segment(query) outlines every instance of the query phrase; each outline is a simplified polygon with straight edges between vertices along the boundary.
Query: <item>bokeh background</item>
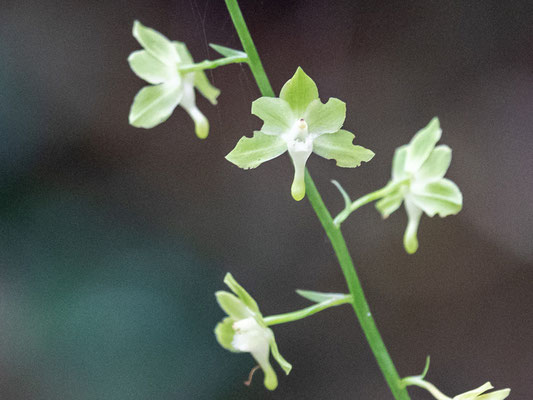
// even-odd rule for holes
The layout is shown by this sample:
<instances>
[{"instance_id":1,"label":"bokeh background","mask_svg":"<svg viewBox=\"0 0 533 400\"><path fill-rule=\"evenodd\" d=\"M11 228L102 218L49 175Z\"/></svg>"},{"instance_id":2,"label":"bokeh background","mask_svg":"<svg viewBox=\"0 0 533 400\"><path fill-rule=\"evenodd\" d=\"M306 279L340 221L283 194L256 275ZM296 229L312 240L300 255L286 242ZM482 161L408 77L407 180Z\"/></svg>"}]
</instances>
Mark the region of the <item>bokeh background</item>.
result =
<instances>
[{"instance_id":1,"label":"bokeh background","mask_svg":"<svg viewBox=\"0 0 533 400\"><path fill-rule=\"evenodd\" d=\"M307 201L296 203L289 197L292 168L287 155L251 171L240 170L223 159L240 137L260 127L260 121L250 114L250 103L260 95L247 66L231 65L207 74L222 92L216 109L201 98L197 100L211 121L211 136L203 142L194 137L192 121L180 107L166 123L152 130L135 129L127 124L130 103L144 83L131 72L125 59L139 46L130 34L134 18L174 39L185 41L196 60L216 57L208 42L241 48L222 0L124 1L3 0L0 13L0 398L7 400L290 399L391 399L350 307L344 306L275 330L281 352L295 367L272 394L263 389L260 372L249 389L242 385L254 363L250 356L230 354L218 346L211 331L223 314L214 301L213 291L223 288L222 278L228 270L256 297L265 314L287 312L309 304L294 293L295 288L345 292L343 279L329 244ZM384 185L389 178L392 153L437 114L441 120L444 142L455 150L449 175L464 193L464 210L456 217L421 220L419 252L409 257L401 245L406 216L402 210L384 221L371 205L350 217L343 228L376 319L401 375L419 374L429 353L433 361L427 378L451 396L491 381L497 388L512 387L511 399L531 399L533 362L533 220L533 113L533 10L529 0L441 1L278 1L242 1L242 8L276 93L299 65L317 82L322 98L337 97L347 102L346 128L354 132L358 143L376 151L374 160L354 170L336 168L333 162L312 156L308 165L328 206L334 213L342 208L342 198L328 180L338 179L354 198ZM411 391L414 400L431 398L416 388Z\"/></svg>"}]
</instances>

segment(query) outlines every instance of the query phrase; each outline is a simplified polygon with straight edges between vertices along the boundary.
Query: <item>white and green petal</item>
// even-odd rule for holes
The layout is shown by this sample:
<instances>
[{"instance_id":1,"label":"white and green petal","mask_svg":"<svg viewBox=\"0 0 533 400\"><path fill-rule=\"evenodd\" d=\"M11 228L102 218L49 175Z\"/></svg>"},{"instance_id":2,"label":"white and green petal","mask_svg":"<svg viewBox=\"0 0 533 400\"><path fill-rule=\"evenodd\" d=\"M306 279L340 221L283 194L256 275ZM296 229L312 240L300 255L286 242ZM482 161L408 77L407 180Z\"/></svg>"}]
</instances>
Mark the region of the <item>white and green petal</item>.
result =
<instances>
[{"instance_id":1,"label":"white and green petal","mask_svg":"<svg viewBox=\"0 0 533 400\"><path fill-rule=\"evenodd\" d=\"M508 397L510 393L510 389L504 389L488 393L484 393L489 390L494 388L493 387L490 382L488 382L478 388L468 392L456 396L451 400L502 400Z\"/></svg>"},{"instance_id":2,"label":"white and green petal","mask_svg":"<svg viewBox=\"0 0 533 400\"><path fill-rule=\"evenodd\" d=\"M331 98L324 105L319 98L310 102L305 111L303 118L308 125L309 133L314 136L318 136L327 133L334 133L340 130L343 125L346 115L346 104L339 99Z\"/></svg>"},{"instance_id":3,"label":"white and green petal","mask_svg":"<svg viewBox=\"0 0 533 400\"><path fill-rule=\"evenodd\" d=\"M401 190L397 190L391 193L377 201L375 205L378 210L382 215L383 218L387 218L400 207L403 201L404 196Z\"/></svg>"},{"instance_id":4,"label":"white and green petal","mask_svg":"<svg viewBox=\"0 0 533 400\"><path fill-rule=\"evenodd\" d=\"M440 145L434 148L426 160L422 165L419 170L415 172L414 179L419 182L436 181L444 177L450 165L452 156L452 151L447 145Z\"/></svg>"},{"instance_id":5,"label":"white and green petal","mask_svg":"<svg viewBox=\"0 0 533 400\"><path fill-rule=\"evenodd\" d=\"M351 168L358 167L361 163L370 161L375 155L372 151L361 146L352 144L355 137L351 132L344 130L340 130L334 133L326 134L317 137L313 142L313 152L322 157L328 159L332 159L336 160L336 165L340 167Z\"/></svg>"},{"instance_id":6,"label":"white and green petal","mask_svg":"<svg viewBox=\"0 0 533 400\"><path fill-rule=\"evenodd\" d=\"M167 120L181 100L183 96L183 92L180 80L174 80L154 86L147 86L140 90L135 97L129 113L129 123L135 127L146 128L152 128Z\"/></svg>"},{"instance_id":7,"label":"white and green petal","mask_svg":"<svg viewBox=\"0 0 533 400\"><path fill-rule=\"evenodd\" d=\"M318 90L316 85L312 79L299 67L292 78L288 80L282 88L279 97L289 103L297 118L301 118L303 117L308 106L313 100L318 99Z\"/></svg>"},{"instance_id":8,"label":"white and green petal","mask_svg":"<svg viewBox=\"0 0 533 400\"><path fill-rule=\"evenodd\" d=\"M284 99L269 97L262 97L252 102L252 113L263 120L263 125L260 132L270 135L281 135L291 130L294 124L297 119L290 105Z\"/></svg>"},{"instance_id":9,"label":"white and green petal","mask_svg":"<svg viewBox=\"0 0 533 400\"><path fill-rule=\"evenodd\" d=\"M287 144L283 139L277 136L269 135L263 133L259 131L255 131L252 138L244 137L241 138L235 147L226 157L226 159L241 168L246 169L255 168L264 162L277 157L287 151Z\"/></svg>"},{"instance_id":10,"label":"white and green petal","mask_svg":"<svg viewBox=\"0 0 533 400\"><path fill-rule=\"evenodd\" d=\"M128 60L130 67L137 76L151 84L158 84L175 79L179 80L180 78L177 69L162 62L146 50L139 50L130 54Z\"/></svg>"},{"instance_id":11,"label":"white and green petal","mask_svg":"<svg viewBox=\"0 0 533 400\"><path fill-rule=\"evenodd\" d=\"M456 184L448 179L443 178L439 180L426 183L421 183L415 182L411 184L411 198L414 203L425 212L428 216L433 217L436 213L441 217L457 214L462 208L462 195Z\"/></svg>"},{"instance_id":12,"label":"white and green petal","mask_svg":"<svg viewBox=\"0 0 533 400\"><path fill-rule=\"evenodd\" d=\"M408 217L408 221L403 240L405 250L409 254L413 254L417 251L418 247L418 242L417 233L420 220L422 213L422 209L417 206L408 196L404 200L405 209Z\"/></svg>"},{"instance_id":13,"label":"white and green petal","mask_svg":"<svg viewBox=\"0 0 533 400\"><path fill-rule=\"evenodd\" d=\"M419 169L429 156L436 144L440 139L442 132L438 118L434 117L426 127L417 132L410 142L408 146L405 162L405 170L410 173L415 173Z\"/></svg>"},{"instance_id":14,"label":"white and green petal","mask_svg":"<svg viewBox=\"0 0 533 400\"><path fill-rule=\"evenodd\" d=\"M142 47L154 57L163 63L169 66L174 66L180 59L175 47L170 40L160 33L153 29L145 26L140 22L136 20L133 26L133 35Z\"/></svg>"}]
</instances>

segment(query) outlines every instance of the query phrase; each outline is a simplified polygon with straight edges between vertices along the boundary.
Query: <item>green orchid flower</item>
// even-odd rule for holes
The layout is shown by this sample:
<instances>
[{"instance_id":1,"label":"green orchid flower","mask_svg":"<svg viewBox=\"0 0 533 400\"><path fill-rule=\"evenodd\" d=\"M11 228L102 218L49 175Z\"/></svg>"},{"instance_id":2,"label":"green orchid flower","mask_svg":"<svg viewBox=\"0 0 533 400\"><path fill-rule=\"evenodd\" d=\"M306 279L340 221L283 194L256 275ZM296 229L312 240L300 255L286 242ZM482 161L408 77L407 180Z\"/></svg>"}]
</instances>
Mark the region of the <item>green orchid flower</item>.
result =
<instances>
[{"instance_id":1,"label":"green orchid flower","mask_svg":"<svg viewBox=\"0 0 533 400\"><path fill-rule=\"evenodd\" d=\"M255 131L252 138L242 137L232 151L226 156L227 160L244 169L255 168L264 162L275 158L288 151L294 165L294 177L291 189L292 197L299 202L305 195L304 173L306 163L312 152L327 159L335 159L339 167L358 167L362 161L368 162L375 155L372 151L352 144L354 137L352 133L341 129L345 119L346 111L346 103L331 97L325 105L320 101L316 83L299 67L293 77L287 81L281 90L279 98L261 97L252 103L252 113L262 119L264 123L260 131Z\"/></svg>"},{"instance_id":2,"label":"green orchid flower","mask_svg":"<svg viewBox=\"0 0 533 400\"><path fill-rule=\"evenodd\" d=\"M129 123L135 127L146 128L152 128L167 120L178 105L184 108L194 121L196 135L202 139L207 137L209 130L209 122L196 105L195 94L195 88L215 106L220 91L211 85L206 75L202 70L190 72L180 72L180 66L193 64L193 60L185 44L181 42L171 41L162 34L135 21L133 27L133 35L145 50L132 52L128 58L129 65L135 74L152 85L142 88L135 97L129 113Z\"/></svg>"},{"instance_id":3,"label":"green orchid flower","mask_svg":"<svg viewBox=\"0 0 533 400\"><path fill-rule=\"evenodd\" d=\"M274 358L288 375L292 367L280 354L272 331L266 324L256 302L243 287L236 282L229 272L225 277L224 281L234 294L224 291L217 292L216 297L220 306L228 316L216 326L215 331L216 338L222 347L233 352L249 352L264 372L264 384L267 389L272 390L276 389L278 382L276 374L269 360L271 351Z\"/></svg>"},{"instance_id":4,"label":"green orchid flower","mask_svg":"<svg viewBox=\"0 0 533 400\"><path fill-rule=\"evenodd\" d=\"M484 393L487 391L494 388L493 387L490 382L485 383L485 384L478 388L468 392L456 396L451 400L502 400L508 397L510 393L510 389L504 389L495 391L488 393Z\"/></svg>"},{"instance_id":5,"label":"green orchid flower","mask_svg":"<svg viewBox=\"0 0 533 400\"><path fill-rule=\"evenodd\" d=\"M418 248L417 232L421 216L424 211L430 218L437 214L442 217L458 213L462 208L462 195L456 184L444 177L451 162L451 149L445 145L434 146L440 139L442 133L438 118L434 117L427 126L415 134L409 144L399 147L394 154L392 169L392 178L388 185L391 190L387 190L388 194L375 204L384 219L398 209L403 201L408 217L408 223L404 235L404 247L409 254L415 253Z\"/></svg>"}]
</instances>

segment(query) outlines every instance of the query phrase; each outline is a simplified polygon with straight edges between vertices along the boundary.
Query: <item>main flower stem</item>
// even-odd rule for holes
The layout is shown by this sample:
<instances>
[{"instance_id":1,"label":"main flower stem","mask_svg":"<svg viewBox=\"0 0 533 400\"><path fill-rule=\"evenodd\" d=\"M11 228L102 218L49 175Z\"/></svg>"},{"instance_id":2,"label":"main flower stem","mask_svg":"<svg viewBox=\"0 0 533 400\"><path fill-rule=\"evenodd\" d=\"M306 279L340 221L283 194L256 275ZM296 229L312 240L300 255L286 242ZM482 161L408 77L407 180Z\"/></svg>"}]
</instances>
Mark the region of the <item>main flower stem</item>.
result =
<instances>
[{"instance_id":1,"label":"main flower stem","mask_svg":"<svg viewBox=\"0 0 533 400\"><path fill-rule=\"evenodd\" d=\"M371 313L343 236L340 230L335 224L320 195L307 169L305 177L307 196L332 245L337 257L349 289L350 294L353 298L352 305L372 351L385 378L396 400L410 400L407 390L401 386L400 378L384 344ZM227 7L244 49L248 55L250 67L259 88L263 96L274 97L274 92L270 84L238 4L236 0L225 0Z\"/></svg>"}]
</instances>

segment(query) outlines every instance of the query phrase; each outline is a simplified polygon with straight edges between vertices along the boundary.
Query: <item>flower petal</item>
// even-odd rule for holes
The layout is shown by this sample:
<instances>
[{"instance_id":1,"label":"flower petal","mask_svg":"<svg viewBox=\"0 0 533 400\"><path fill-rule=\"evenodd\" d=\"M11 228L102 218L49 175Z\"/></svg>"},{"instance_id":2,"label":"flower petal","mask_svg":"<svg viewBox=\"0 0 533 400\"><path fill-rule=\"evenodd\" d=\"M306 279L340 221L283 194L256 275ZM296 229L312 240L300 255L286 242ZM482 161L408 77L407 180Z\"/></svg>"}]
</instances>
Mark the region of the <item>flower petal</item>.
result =
<instances>
[{"instance_id":1,"label":"flower petal","mask_svg":"<svg viewBox=\"0 0 533 400\"><path fill-rule=\"evenodd\" d=\"M440 139L442 132L438 118L434 117L427 126L416 133L409 143L405 166L406 171L413 173L419 169L426 160L433 149L434 149L435 145Z\"/></svg>"},{"instance_id":2,"label":"flower petal","mask_svg":"<svg viewBox=\"0 0 533 400\"><path fill-rule=\"evenodd\" d=\"M456 396L452 399L455 400L466 400L475 399L480 395L488 390L492 389L493 387L490 382L486 382L486 383L478 388L475 389Z\"/></svg>"},{"instance_id":3,"label":"flower petal","mask_svg":"<svg viewBox=\"0 0 533 400\"><path fill-rule=\"evenodd\" d=\"M353 145L354 135L346 130L341 130L334 133L322 135L313 140L313 152L327 159L335 159L338 167L358 167L363 161L368 162L373 158L374 154L372 151L360 146Z\"/></svg>"},{"instance_id":4,"label":"flower petal","mask_svg":"<svg viewBox=\"0 0 533 400\"><path fill-rule=\"evenodd\" d=\"M314 100L308 105L303 118L308 123L309 134L320 135L327 133L336 133L342 126L346 116L346 104L341 100L331 97L325 105L318 99Z\"/></svg>"},{"instance_id":5,"label":"flower petal","mask_svg":"<svg viewBox=\"0 0 533 400\"><path fill-rule=\"evenodd\" d=\"M274 390L278 387L278 382L276 374L270 363L269 358L270 354L268 341L266 342L261 350L252 352L252 357L256 360L263 371L264 375L264 386L269 390Z\"/></svg>"},{"instance_id":6,"label":"flower petal","mask_svg":"<svg viewBox=\"0 0 533 400\"><path fill-rule=\"evenodd\" d=\"M508 397L510 393L510 389L503 389L501 390L496 391L486 394L484 394L474 399L479 400L502 400Z\"/></svg>"},{"instance_id":7,"label":"flower petal","mask_svg":"<svg viewBox=\"0 0 533 400\"><path fill-rule=\"evenodd\" d=\"M302 200L305 196L306 189L305 186L305 166L308 159L312 152L312 142L304 143L296 140L288 144L288 151L292 160L294 168L294 175L293 182L291 186L291 193L293 198L297 201Z\"/></svg>"},{"instance_id":8,"label":"flower petal","mask_svg":"<svg viewBox=\"0 0 533 400\"><path fill-rule=\"evenodd\" d=\"M415 174L415 179L418 181L435 181L443 178L447 171L451 162L452 152L448 146L444 145L439 145L432 151L426 161L422 165L420 169Z\"/></svg>"},{"instance_id":9,"label":"flower petal","mask_svg":"<svg viewBox=\"0 0 533 400\"><path fill-rule=\"evenodd\" d=\"M394 153L392 165L392 178L394 181L401 180L407 178L407 173L405 169L405 165L408 149L408 145L404 145L397 148Z\"/></svg>"},{"instance_id":10,"label":"flower petal","mask_svg":"<svg viewBox=\"0 0 533 400\"><path fill-rule=\"evenodd\" d=\"M279 135L289 131L297 120L289 104L284 99L269 97L262 97L252 102L252 113L264 121L261 131L262 132L269 135Z\"/></svg>"},{"instance_id":11,"label":"flower petal","mask_svg":"<svg viewBox=\"0 0 533 400\"><path fill-rule=\"evenodd\" d=\"M276 342L273 334L272 333L272 338L270 344L273 357L288 376L292 368L292 365L284 359L280 353Z\"/></svg>"},{"instance_id":12,"label":"flower petal","mask_svg":"<svg viewBox=\"0 0 533 400\"><path fill-rule=\"evenodd\" d=\"M138 41L144 49L146 49L149 53L162 62L170 66L175 65L179 59L178 55L175 48L168 38L155 30L147 27L138 21L136 20L133 26L133 35Z\"/></svg>"},{"instance_id":13,"label":"flower petal","mask_svg":"<svg viewBox=\"0 0 533 400\"><path fill-rule=\"evenodd\" d=\"M230 351L235 352L239 352L232 345L233 338L235 334L235 332L232 326L234 322L233 318L229 317L225 317L222 322L218 323L215 329L215 335L218 342L222 347Z\"/></svg>"},{"instance_id":14,"label":"flower petal","mask_svg":"<svg viewBox=\"0 0 533 400\"><path fill-rule=\"evenodd\" d=\"M253 312L239 299L234 295L228 292L222 291L217 291L215 295L220 306L229 316L237 320L246 319L246 318L255 317Z\"/></svg>"},{"instance_id":15,"label":"flower petal","mask_svg":"<svg viewBox=\"0 0 533 400\"><path fill-rule=\"evenodd\" d=\"M302 118L309 103L318 98L318 90L313 80L299 67L293 77L286 82L282 88L279 97L284 100L287 101L296 115L296 118Z\"/></svg>"},{"instance_id":16,"label":"flower petal","mask_svg":"<svg viewBox=\"0 0 533 400\"><path fill-rule=\"evenodd\" d=\"M217 105L217 98L220 94L220 90L211 84L204 71L195 72L194 84L196 88L212 105Z\"/></svg>"},{"instance_id":17,"label":"flower petal","mask_svg":"<svg viewBox=\"0 0 533 400\"><path fill-rule=\"evenodd\" d=\"M183 93L182 88L179 81L171 81L155 86L147 86L140 90L135 97L129 113L129 123L136 127L151 128L167 120L181 100Z\"/></svg>"},{"instance_id":18,"label":"flower petal","mask_svg":"<svg viewBox=\"0 0 533 400\"><path fill-rule=\"evenodd\" d=\"M253 311L260 315L259 309L257 304L250 294L238 283L230 273L227 273L224 279L224 283L232 290L245 305Z\"/></svg>"},{"instance_id":19,"label":"flower petal","mask_svg":"<svg viewBox=\"0 0 533 400\"><path fill-rule=\"evenodd\" d=\"M394 212L399 208L402 203L403 199L402 193L398 190L384 197L378 201L375 205L377 210L381 213L383 218L387 218Z\"/></svg>"},{"instance_id":20,"label":"flower petal","mask_svg":"<svg viewBox=\"0 0 533 400\"><path fill-rule=\"evenodd\" d=\"M255 131L252 138L244 137L241 138L235 147L226 157L226 159L241 168L246 169L255 168L264 162L272 159L282 154L287 150L287 146L284 140L276 136L267 135L259 131Z\"/></svg>"},{"instance_id":21,"label":"flower petal","mask_svg":"<svg viewBox=\"0 0 533 400\"><path fill-rule=\"evenodd\" d=\"M422 214L422 210L413 203L409 198L405 198L404 203L408 218L408 223L404 235L403 241L405 250L408 254L412 254L416 252L418 248L417 232L420 220Z\"/></svg>"},{"instance_id":22,"label":"flower petal","mask_svg":"<svg viewBox=\"0 0 533 400\"><path fill-rule=\"evenodd\" d=\"M411 185L411 197L413 202L425 212L428 216L432 217L436 214L443 217L453 214L457 214L462 208L462 195L459 189L455 183L444 178L437 181L431 182L424 184L415 184Z\"/></svg>"},{"instance_id":23,"label":"flower petal","mask_svg":"<svg viewBox=\"0 0 533 400\"><path fill-rule=\"evenodd\" d=\"M194 85L198 90L211 104L216 105L217 103L217 98L220 94L220 90L212 85L211 84L204 71L200 70L190 74L194 74ZM195 63L185 43L177 41L173 41L173 43L179 56L181 64L190 64Z\"/></svg>"},{"instance_id":24,"label":"flower petal","mask_svg":"<svg viewBox=\"0 0 533 400\"><path fill-rule=\"evenodd\" d=\"M176 41L171 41L172 45L174 46L179 58L179 63L182 64L190 64L194 63L194 62L193 58L184 42Z\"/></svg>"},{"instance_id":25,"label":"flower petal","mask_svg":"<svg viewBox=\"0 0 533 400\"><path fill-rule=\"evenodd\" d=\"M185 81L183 85L183 96L180 105L186 110L189 115L193 120L195 124L195 132L198 138L204 139L208 136L209 130L209 122L205 116L198 108L195 101L195 94L194 87L192 81L195 77L192 75L188 75L185 77Z\"/></svg>"},{"instance_id":26,"label":"flower petal","mask_svg":"<svg viewBox=\"0 0 533 400\"><path fill-rule=\"evenodd\" d=\"M137 76L152 84L156 84L175 79L179 79L179 75L176 69L168 66L160 61L145 50L139 50L130 54L128 60L130 67Z\"/></svg>"}]
</instances>

